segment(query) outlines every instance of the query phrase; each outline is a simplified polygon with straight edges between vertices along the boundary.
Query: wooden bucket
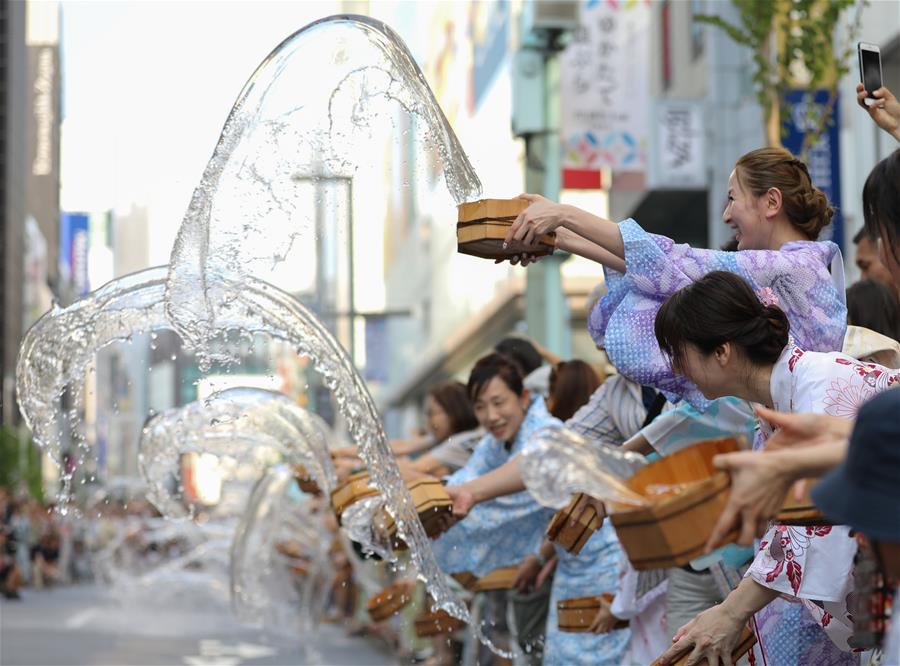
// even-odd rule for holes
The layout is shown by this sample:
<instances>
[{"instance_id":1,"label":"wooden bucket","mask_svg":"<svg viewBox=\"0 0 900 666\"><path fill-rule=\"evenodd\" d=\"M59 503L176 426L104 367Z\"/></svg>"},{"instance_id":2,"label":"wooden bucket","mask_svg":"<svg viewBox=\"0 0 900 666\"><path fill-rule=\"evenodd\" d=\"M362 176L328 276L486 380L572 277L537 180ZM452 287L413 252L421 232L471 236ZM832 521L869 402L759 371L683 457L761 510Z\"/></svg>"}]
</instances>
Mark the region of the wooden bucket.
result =
<instances>
[{"instance_id":1,"label":"wooden bucket","mask_svg":"<svg viewBox=\"0 0 900 666\"><path fill-rule=\"evenodd\" d=\"M611 604L613 600L613 594L606 593L598 596L589 596L563 600L557 602L558 627L561 631L569 633L586 633L600 609L602 598ZM628 620L620 620L613 629L620 629L629 627Z\"/></svg>"},{"instance_id":2,"label":"wooden bucket","mask_svg":"<svg viewBox=\"0 0 900 666\"><path fill-rule=\"evenodd\" d=\"M603 519L592 505L588 505L575 516L574 525L572 513L576 505L585 495L577 494L573 498L568 506L554 514L546 532L548 538L561 546L570 553L577 555L591 536L602 524Z\"/></svg>"},{"instance_id":3,"label":"wooden bucket","mask_svg":"<svg viewBox=\"0 0 900 666\"><path fill-rule=\"evenodd\" d=\"M452 501L446 492L443 485L438 479L428 477L414 480L408 483L408 488L427 536L431 537L438 536L443 530L441 517L452 513ZM397 535L397 527L395 522L388 512L386 512L386 526L392 541L393 550L404 550L408 548L407 544Z\"/></svg>"},{"instance_id":4,"label":"wooden bucket","mask_svg":"<svg viewBox=\"0 0 900 666\"><path fill-rule=\"evenodd\" d=\"M458 205L457 241L460 253L488 259L505 259L521 253L524 249L520 243L514 243L504 249L502 245L509 228L521 212L528 207L529 202L524 199L485 199ZM555 233L549 233L540 239L540 250L530 249L531 254L538 256L551 254L555 246Z\"/></svg>"},{"instance_id":5,"label":"wooden bucket","mask_svg":"<svg viewBox=\"0 0 900 666\"><path fill-rule=\"evenodd\" d=\"M382 622L398 612L408 605L412 599L412 592L407 584L403 583L397 583L386 588L371 598L367 603L367 611L369 615L374 622Z\"/></svg>"},{"instance_id":6,"label":"wooden bucket","mask_svg":"<svg viewBox=\"0 0 900 666\"><path fill-rule=\"evenodd\" d=\"M378 490L369 485L369 475L367 471L361 471L349 476L346 481L334 490L331 495L331 503L337 517L340 520L342 514L345 509L356 502L362 499L378 495Z\"/></svg>"},{"instance_id":7,"label":"wooden bucket","mask_svg":"<svg viewBox=\"0 0 900 666\"><path fill-rule=\"evenodd\" d=\"M301 465L296 465L293 467L295 478L300 489L304 492L313 495L321 495L321 491L314 477Z\"/></svg>"},{"instance_id":8,"label":"wooden bucket","mask_svg":"<svg viewBox=\"0 0 900 666\"><path fill-rule=\"evenodd\" d=\"M466 626L464 622L450 615L445 610L438 610L436 611L423 613L416 617L414 621L414 626L417 637L424 638L452 632L461 629Z\"/></svg>"},{"instance_id":9,"label":"wooden bucket","mask_svg":"<svg viewBox=\"0 0 900 666\"><path fill-rule=\"evenodd\" d=\"M757 641L755 635L749 626L745 625L737 643L732 651L731 658L733 664L750 650ZM690 654L692 650L689 650L675 662L670 662L670 666L686 666ZM698 666L708 666L708 662L705 658L698 662ZM660 661L657 659L652 662L651 666L660 666Z\"/></svg>"},{"instance_id":10,"label":"wooden bucket","mask_svg":"<svg viewBox=\"0 0 900 666\"><path fill-rule=\"evenodd\" d=\"M804 526L817 525L829 525L833 524L821 512L812 501L811 492L814 485L819 479L805 479L804 493L800 499L796 499L793 487L792 487L779 512L775 517L775 521L783 524Z\"/></svg>"},{"instance_id":11,"label":"wooden bucket","mask_svg":"<svg viewBox=\"0 0 900 666\"><path fill-rule=\"evenodd\" d=\"M627 483L631 489L651 500L651 506L636 508L618 505L611 518L621 544L635 569L640 570L675 567L684 565L703 554L708 539L728 500L730 489L730 478L726 473L716 470L711 462L715 455L737 451L741 448L736 438L722 438L703 441L647 465L630 478ZM726 543L735 539L738 534L736 530L726 536ZM658 490L668 489L668 492L654 492Z\"/></svg>"},{"instance_id":12,"label":"wooden bucket","mask_svg":"<svg viewBox=\"0 0 900 666\"><path fill-rule=\"evenodd\" d=\"M471 592L476 590L478 578L471 572L458 572L450 575L465 589Z\"/></svg>"},{"instance_id":13,"label":"wooden bucket","mask_svg":"<svg viewBox=\"0 0 900 666\"><path fill-rule=\"evenodd\" d=\"M474 587L474 591L482 591L512 589L519 568L519 564L501 568L492 571L478 579Z\"/></svg>"}]
</instances>

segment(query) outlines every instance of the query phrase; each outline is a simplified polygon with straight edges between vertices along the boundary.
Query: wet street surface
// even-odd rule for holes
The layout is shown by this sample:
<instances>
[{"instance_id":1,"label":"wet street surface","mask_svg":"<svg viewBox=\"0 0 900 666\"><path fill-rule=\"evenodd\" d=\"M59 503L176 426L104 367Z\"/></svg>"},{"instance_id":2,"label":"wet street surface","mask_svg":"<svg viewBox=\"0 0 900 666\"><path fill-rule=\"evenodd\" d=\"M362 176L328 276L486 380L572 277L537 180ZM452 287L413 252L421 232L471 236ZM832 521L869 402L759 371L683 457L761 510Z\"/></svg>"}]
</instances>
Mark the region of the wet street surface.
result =
<instances>
[{"instance_id":1,"label":"wet street surface","mask_svg":"<svg viewBox=\"0 0 900 666\"><path fill-rule=\"evenodd\" d=\"M42 591L24 590L22 601L0 601L0 663L4 666L74 666L78 665L141 666L218 666L307 664L369 666L381 666L397 662L380 646L361 638L349 638L341 627L321 624L311 635L267 631L241 625L231 616L229 607L203 609L137 604L127 599L117 600L111 593L92 586L75 586Z\"/></svg>"}]
</instances>

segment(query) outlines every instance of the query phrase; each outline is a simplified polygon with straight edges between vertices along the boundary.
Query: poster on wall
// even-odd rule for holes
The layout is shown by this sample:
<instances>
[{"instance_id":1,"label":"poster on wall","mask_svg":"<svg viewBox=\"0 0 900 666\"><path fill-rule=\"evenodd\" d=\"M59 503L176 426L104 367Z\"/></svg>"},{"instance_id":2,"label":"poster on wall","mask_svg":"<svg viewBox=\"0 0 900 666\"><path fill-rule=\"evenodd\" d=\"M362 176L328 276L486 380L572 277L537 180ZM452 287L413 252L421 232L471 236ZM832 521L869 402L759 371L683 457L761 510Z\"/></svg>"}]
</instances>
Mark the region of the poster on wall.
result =
<instances>
[{"instance_id":1,"label":"poster on wall","mask_svg":"<svg viewBox=\"0 0 900 666\"><path fill-rule=\"evenodd\" d=\"M645 172L647 164L650 97L650 47L651 5L645 0L589 0L582 5L581 25L574 36L573 43L561 54L561 139L563 146L563 181L577 180L579 172L600 170L605 167L618 171Z\"/></svg>"},{"instance_id":2,"label":"poster on wall","mask_svg":"<svg viewBox=\"0 0 900 666\"><path fill-rule=\"evenodd\" d=\"M653 108L654 119L651 135L651 156L647 183L649 188L705 188L707 183L703 116L702 102L658 100Z\"/></svg>"}]
</instances>

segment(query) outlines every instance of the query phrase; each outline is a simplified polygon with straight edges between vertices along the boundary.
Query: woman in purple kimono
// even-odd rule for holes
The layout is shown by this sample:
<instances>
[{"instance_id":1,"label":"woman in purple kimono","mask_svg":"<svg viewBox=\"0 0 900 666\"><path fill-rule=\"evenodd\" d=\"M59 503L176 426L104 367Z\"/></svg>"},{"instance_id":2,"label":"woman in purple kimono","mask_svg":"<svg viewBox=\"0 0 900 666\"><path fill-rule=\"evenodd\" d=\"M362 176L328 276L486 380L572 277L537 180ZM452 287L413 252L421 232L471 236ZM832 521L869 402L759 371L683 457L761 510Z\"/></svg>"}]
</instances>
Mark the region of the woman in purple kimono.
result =
<instances>
[{"instance_id":1,"label":"woman in purple kimono","mask_svg":"<svg viewBox=\"0 0 900 666\"><path fill-rule=\"evenodd\" d=\"M821 231L830 223L833 212L824 194L812 185L806 165L781 148L763 148L746 153L737 162L728 182L728 200L722 220L734 230L739 252L697 249L645 231L632 218L617 224L572 206L555 203L537 195L524 194L532 204L516 219L507 236L507 242L533 243L536 238L555 230L558 248L604 264L609 291L593 310L588 325L594 341L605 348L613 365L636 383L658 387L674 398L683 398L702 411L709 403L689 380L674 374L655 340L652 327L660 305L668 296L713 270L734 272L748 281L756 292L767 287L774 293L788 317L797 344L810 351L840 351L846 327L842 257L835 243L815 241Z\"/></svg>"}]
</instances>

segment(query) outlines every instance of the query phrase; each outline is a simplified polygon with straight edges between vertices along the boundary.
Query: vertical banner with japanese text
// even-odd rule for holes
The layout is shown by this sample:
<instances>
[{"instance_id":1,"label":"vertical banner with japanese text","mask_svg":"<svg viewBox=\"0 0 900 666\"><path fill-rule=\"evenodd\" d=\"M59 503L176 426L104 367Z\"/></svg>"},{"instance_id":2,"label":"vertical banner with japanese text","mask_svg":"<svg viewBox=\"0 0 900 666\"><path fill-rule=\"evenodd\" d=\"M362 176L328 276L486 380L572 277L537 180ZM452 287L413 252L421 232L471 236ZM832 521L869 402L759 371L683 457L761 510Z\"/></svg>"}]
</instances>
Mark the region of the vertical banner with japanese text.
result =
<instances>
[{"instance_id":1,"label":"vertical banner with japanese text","mask_svg":"<svg viewBox=\"0 0 900 666\"><path fill-rule=\"evenodd\" d=\"M650 42L651 8L647 0L589 0L582 7L581 24L573 42L561 55L561 137L563 153L563 182L577 180L580 171L597 171L605 167L620 171L646 171L650 98Z\"/></svg>"},{"instance_id":2,"label":"vertical banner with japanese text","mask_svg":"<svg viewBox=\"0 0 900 666\"><path fill-rule=\"evenodd\" d=\"M831 223L820 235L820 240L832 240L844 251L844 234L841 204L839 137L840 120L838 100L830 101L830 92L824 89L812 91L799 89L787 91L784 98L788 111L783 127L783 146L798 157L803 149L805 135L818 125L824 114L829 114L824 126L824 130L816 141L807 146L805 158L813 184L823 191L835 212Z\"/></svg>"}]
</instances>

